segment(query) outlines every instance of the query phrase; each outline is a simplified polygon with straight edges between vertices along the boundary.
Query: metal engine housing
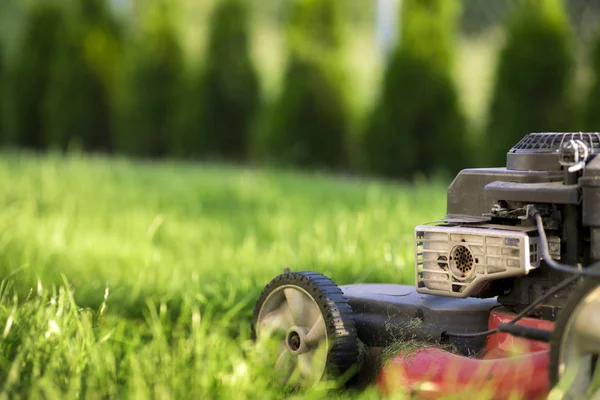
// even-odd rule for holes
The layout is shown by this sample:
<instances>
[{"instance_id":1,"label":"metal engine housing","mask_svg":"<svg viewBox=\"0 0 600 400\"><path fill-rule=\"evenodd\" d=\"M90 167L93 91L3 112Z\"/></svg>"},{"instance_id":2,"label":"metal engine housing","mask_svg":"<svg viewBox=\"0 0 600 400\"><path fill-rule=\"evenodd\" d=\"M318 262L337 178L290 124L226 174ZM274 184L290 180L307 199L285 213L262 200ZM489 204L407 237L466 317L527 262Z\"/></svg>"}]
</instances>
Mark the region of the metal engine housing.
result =
<instances>
[{"instance_id":1,"label":"metal engine housing","mask_svg":"<svg viewBox=\"0 0 600 400\"><path fill-rule=\"evenodd\" d=\"M460 171L448 187L446 215L434 224L417 227L415 231L416 285L418 292L460 298L472 297L487 298L496 297L500 304L513 312L522 312L551 288L565 280L567 273L551 268L538 252L539 234L528 210L532 208L541 213L552 258L567 264L584 266L600 260L600 132L540 132L528 134L508 151L505 165L492 168L471 168ZM539 317L553 321L573 288L569 287L543 300L533 312Z\"/></svg>"},{"instance_id":2,"label":"metal engine housing","mask_svg":"<svg viewBox=\"0 0 600 400\"><path fill-rule=\"evenodd\" d=\"M538 238L528 234L535 231L534 227L513 226L515 227L485 224L474 226L416 226L415 231L415 267L417 292L422 293L464 298L476 297L487 285L490 281L527 275L532 270L540 267L540 256L538 252Z\"/></svg>"}]
</instances>

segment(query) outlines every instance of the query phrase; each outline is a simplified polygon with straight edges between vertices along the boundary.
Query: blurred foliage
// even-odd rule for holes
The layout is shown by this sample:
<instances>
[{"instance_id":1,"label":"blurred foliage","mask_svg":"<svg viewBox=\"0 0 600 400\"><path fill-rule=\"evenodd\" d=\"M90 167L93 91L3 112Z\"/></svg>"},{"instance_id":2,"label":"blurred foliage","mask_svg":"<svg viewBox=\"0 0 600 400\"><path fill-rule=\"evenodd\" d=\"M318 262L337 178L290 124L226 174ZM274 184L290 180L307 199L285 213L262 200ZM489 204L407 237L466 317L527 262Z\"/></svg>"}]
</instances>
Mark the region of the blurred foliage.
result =
<instances>
[{"instance_id":1,"label":"blurred foliage","mask_svg":"<svg viewBox=\"0 0 600 400\"><path fill-rule=\"evenodd\" d=\"M341 16L351 24L354 28L371 28L375 20L375 0L355 0L339 2L339 9ZM262 0L259 2L254 2L254 7L260 15L268 21L274 22L281 25L285 25L288 21L288 17L294 6L295 0Z\"/></svg>"},{"instance_id":2,"label":"blurred foliage","mask_svg":"<svg viewBox=\"0 0 600 400\"><path fill-rule=\"evenodd\" d=\"M16 58L9 71L7 99L10 99L5 108L7 142L28 148L41 149L46 146L43 104L48 92L52 66L52 61L57 51L59 36L65 22L63 10L57 3L45 2L34 2L27 10L24 31L21 42L18 48Z\"/></svg>"},{"instance_id":3,"label":"blurred foliage","mask_svg":"<svg viewBox=\"0 0 600 400\"><path fill-rule=\"evenodd\" d=\"M367 169L374 173L390 177L410 177L414 171L435 172L439 169L448 169L455 173L465 162L465 147L466 125L454 85L452 73L455 35L458 11L456 2L444 0L405 0L403 4L400 42L386 71L380 99L373 112L363 143Z\"/></svg>"},{"instance_id":4,"label":"blurred foliage","mask_svg":"<svg viewBox=\"0 0 600 400\"><path fill-rule=\"evenodd\" d=\"M0 3L0 42L4 42L5 53L11 53L12 49L18 44L15 35L19 27L24 25L23 17L24 15L25 1L13 0L2 0Z\"/></svg>"},{"instance_id":5,"label":"blurred foliage","mask_svg":"<svg viewBox=\"0 0 600 400\"><path fill-rule=\"evenodd\" d=\"M347 162L346 142L349 126L349 109L343 86L345 78L339 53L342 43L342 24L339 2L335 0L296 0L290 15L288 36L289 58L284 77L280 96L267 118L266 128L258 133L255 146L260 158L296 166L313 167L342 168Z\"/></svg>"},{"instance_id":6,"label":"blurred foliage","mask_svg":"<svg viewBox=\"0 0 600 400\"><path fill-rule=\"evenodd\" d=\"M5 76L5 56L4 45L0 40L0 139L3 138L3 133L5 128L4 125L4 121L6 113L5 114L4 110L5 86L7 82L7 78Z\"/></svg>"},{"instance_id":7,"label":"blurred foliage","mask_svg":"<svg viewBox=\"0 0 600 400\"><path fill-rule=\"evenodd\" d=\"M142 12L135 36L131 40L128 47L127 71L120 99L119 128L117 138L117 148L127 154L142 156L164 156L171 150L176 125L175 114L182 104L182 78L184 71L184 63L182 51L174 29L171 6L167 0L156 0Z\"/></svg>"},{"instance_id":8,"label":"blurred foliage","mask_svg":"<svg viewBox=\"0 0 600 400\"><path fill-rule=\"evenodd\" d=\"M119 29L104 0L78 0L69 14L54 54L50 61L50 81L44 106L45 118L46 142L51 146L65 148L71 144L82 146L85 150L102 151L111 151L113 147L111 135L111 127L114 83L119 63L120 45Z\"/></svg>"},{"instance_id":9,"label":"blurred foliage","mask_svg":"<svg viewBox=\"0 0 600 400\"><path fill-rule=\"evenodd\" d=\"M209 37L205 65L198 84L193 85L186 102L186 106L182 107L184 122L183 129L179 129L182 140L177 153L181 155L199 155L212 158L224 158L232 160L243 160L247 154L252 127L261 104L259 82L256 70L250 58L249 47L248 7L247 0L220 0L212 17L212 29Z\"/></svg>"},{"instance_id":10,"label":"blurred foliage","mask_svg":"<svg viewBox=\"0 0 600 400\"><path fill-rule=\"evenodd\" d=\"M468 0L463 0L463 18L461 18L461 27L463 32L472 35L476 35L495 25L500 25L506 17L511 8L514 7L513 1Z\"/></svg>"},{"instance_id":11,"label":"blurred foliage","mask_svg":"<svg viewBox=\"0 0 600 400\"><path fill-rule=\"evenodd\" d=\"M600 131L600 29L598 29L595 36L591 59L593 79L588 95L587 101L585 107L584 114L585 122L584 120L585 128L594 132Z\"/></svg>"},{"instance_id":12,"label":"blurred foliage","mask_svg":"<svg viewBox=\"0 0 600 400\"><path fill-rule=\"evenodd\" d=\"M86 150L115 152L146 157L177 156L208 160L254 161L303 167L335 169L409 179L416 173L435 174L442 170L451 173L481 161L503 166L505 152L526 133L535 130L578 130L574 116L584 115L586 128L595 128L598 83L588 69L586 32L596 23L600 3L589 0L403 0L399 38L391 58L382 53L377 41L384 4L373 0L336 1L332 0L173 0L5 0L0 3L0 44L6 48L0 119L2 142L36 150L74 145ZM490 105L487 98L491 71L504 38ZM576 108L579 93L589 93L588 106ZM598 69L598 49L591 62ZM476 141L482 149L472 148Z\"/></svg>"},{"instance_id":13,"label":"blurred foliage","mask_svg":"<svg viewBox=\"0 0 600 400\"><path fill-rule=\"evenodd\" d=\"M478 35L493 27L502 25L521 0L462 0L464 11L461 20L461 31L468 35ZM563 0L566 11L575 30L580 37L587 37L589 33L597 24L598 17L600 13L600 2L596 0Z\"/></svg>"},{"instance_id":14,"label":"blurred foliage","mask_svg":"<svg viewBox=\"0 0 600 400\"><path fill-rule=\"evenodd\" d=\"M549 131L568 131L579 130L573 119L573 103L570 97L573 67L573 51L572 32L561 0L522 0L518 8L509 20L506 44L501 52L497 68L494 94L490 106L486 146L488 153L487 163L496 166L504 166L506 161L506 152L524 136L530 132Z\"/></svg>"}]
</instances>

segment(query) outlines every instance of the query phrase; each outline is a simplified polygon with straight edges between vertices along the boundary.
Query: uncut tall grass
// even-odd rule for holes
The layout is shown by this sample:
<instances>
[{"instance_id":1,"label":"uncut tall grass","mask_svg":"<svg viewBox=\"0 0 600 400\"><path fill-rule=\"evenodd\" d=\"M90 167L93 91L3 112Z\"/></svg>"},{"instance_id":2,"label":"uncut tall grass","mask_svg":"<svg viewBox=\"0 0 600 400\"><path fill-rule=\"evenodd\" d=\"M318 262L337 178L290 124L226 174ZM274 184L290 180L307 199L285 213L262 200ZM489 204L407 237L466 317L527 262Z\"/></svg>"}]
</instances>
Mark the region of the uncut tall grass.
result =
<instances>
[{"instance_id":1,"label":"uncut tall grass","mask_svg":"<svg viewBox=\"0 0 600 400\"><path fill-rule=\"evenodd\" d=\"M92 157L4 153L0 157L0 272L4 283L0 291L0 377L3 393L27 397L224 398L279 398L283 393L276 383L264 349L250 341L250 318L255 301L265 284L288 267L294 270L313 270L327 274L340 285L359 282L413 283L413 229L416 224L433 221L445 214L445 183L426 182L406 185L314 174L310 175L169 162L159 163ZM301 396L321 398L326 388L317 388ZM375 396L373 389L360 396Z\"/></svg>"}]
</instances>

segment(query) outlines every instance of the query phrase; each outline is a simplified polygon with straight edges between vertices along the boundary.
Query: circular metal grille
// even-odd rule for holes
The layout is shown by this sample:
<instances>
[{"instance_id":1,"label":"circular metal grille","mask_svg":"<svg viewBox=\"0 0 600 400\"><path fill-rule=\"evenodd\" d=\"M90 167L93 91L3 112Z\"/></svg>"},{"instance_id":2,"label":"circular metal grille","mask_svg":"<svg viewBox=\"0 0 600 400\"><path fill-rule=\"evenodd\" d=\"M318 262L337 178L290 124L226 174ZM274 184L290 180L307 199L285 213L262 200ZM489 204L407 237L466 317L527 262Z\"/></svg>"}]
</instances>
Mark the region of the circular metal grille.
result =
<instances>
[{"instance_id":1,"label":"circular metal grille","mask_svg":"<svg viewBox=\"0 0 600 400\"><path fill-rule=\"evenodd\" d=\"M452 270L455 275L459 278L465 278L469 276L473 270L474 262L474 258L470 250L466 246L460 245L453 248L451 253L450 258Z\"/></svg>"}]
</instances>

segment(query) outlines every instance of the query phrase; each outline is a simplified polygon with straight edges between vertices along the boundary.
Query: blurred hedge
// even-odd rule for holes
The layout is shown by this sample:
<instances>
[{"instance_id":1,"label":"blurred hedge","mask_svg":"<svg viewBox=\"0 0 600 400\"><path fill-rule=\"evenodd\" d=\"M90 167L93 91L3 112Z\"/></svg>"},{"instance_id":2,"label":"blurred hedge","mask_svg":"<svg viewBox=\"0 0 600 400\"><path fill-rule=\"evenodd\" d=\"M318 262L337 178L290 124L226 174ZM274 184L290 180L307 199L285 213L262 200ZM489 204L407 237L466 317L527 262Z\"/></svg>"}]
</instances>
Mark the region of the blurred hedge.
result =
<instances>
[{"instance_id":1,"label":"blurred hedge","mask_svg":"<svg viewBox=\"0 0 600 400\"><path fill-rule=\"evenodd\" d=\"M488 155L488 162L494 166L503 166L506 162L506 152L524 136L531 132L577 130L581 129L575 122L573 104L570 94L573 77L573 49L572 32L561 0L522 0L508 22L506 43L501 52L496 74L494 95L490 105L486 144Z\"/></svg>"},{"instance_id":2,"label":"blurred hedge","mask_svg":"<svg viewBox=\"0 0 600 400\"><path fill-rule=\"evenodd\" d=\"M367 131L364 136L363 145L368 170L379 175L394 177L410 178L415 171L429 173L445 170L455 173L466 164L466 122L461 109L453 79L454 49L458 11L456 2L444 0L403 0L401 39L385 75L380 98L373 112Z\"/></svg>"},{"instance_id":3,"label":"blurred hedge","mask_svg":"<svg viewBox=\"0 0 600 400\"><path fill-rule=\"evenodd\" d=\"M12 66L8 66L8 90L5 97L7 102L5 107L6 129L6 142L27 148L40 149L46 148L48 144L45 139L44 102L48 95L51 72L54 57L58 50L59 40L66 19L64 9L55 3L47 2L35 2L27 9L23 36L18 48L16 58Z\"/></svg>"},{"instance_id":4,"label":"blurred hedge","mask_svg":"<svg viewBox=\"0 0 600 400\"><path fill-rule=\"evenodd\" d=\"M343 168L347 162L347 139L349 127L349 110L343 87L344 77L340 57L340 51L342 44L342 24L338 0L296 0L291 11L288 35L289 58L285 72L280 95L269 114L263 130L257 134L257 142L254 146L260 159L291 165L307 167Z\"/></svg>"},{"instance_id":5,"label":"blurred hedge","mask_svg":"<svg viewBox=\"0 0 600 400\"><path fill-rule=\"evenodd\" d=\"M244 160L249 151L250 137L256 115L261 106L260 87L257 73L250 57L250 41L248 27L248 0L222 0L217 5L213 15L204 67L196 84L192 81L191 89L187 95L187 104L182 112L183 126L180 126L180 141L176 154L187 156L201 156L213 159Z\"/></svg>"},{"instance_id":6,"label":"blurred hedge","mask_svg":"<svg viewBox=\"0 0 600 400\"><path fill-rule=\"evenodd\" d=\"M104 0L78 0L73 8L58 37L58 43L50 60L50 74L47 94L44 99L44 126L46 133L46 144L66 148L72 144L78 145L87 150L100 151L111 151L113 147L111 128L112 115L114 71L119 62L120 46L119 29Z\"/></svg>"},{"instance_id":7,"label":"blurred hedge","mask_svg":"<svg viewBox=\"0 0 600 400\"><path fill-rule=\"evenodd\" d=\"M5 116L4 107L5 103L4 101L7 79L5 76L5 60L4 47L2 42L0 40L0 139L4 137L5 121Z\"/></svg>"},{"instance_id":8,"label":"blurred hedge","mask_svg":"<svg viewBox=\"0 0 600 400\"><path fill-rule=\"evenodd\" d=\"M176 116L179 108L183 106L182 95L183 91L184 59L177 35L174 28L173 11L167 0L154 2L148 9L143 12L136 28L136 36L131 39L127 49L126 72L119 102L117 136L116 140L118 150L129 155L157 157L167 155L173 147L173 139L177 137L177 129Z\"/></svg>"},{"instance_id":9,"label":"blurred hedge","mask_svg":"<svg viewBox=\"0 0 600 400\"><path fill-rule=\"evenodd\" d=\"M595 132L600 131L600 29L597 29L593 45L591 57L592 77L592 83L588 94L587 95L587 100L584 111L584 126L587 130Z\"/></svg>"},{"instance_id":10,"label":"blurred hedge","mask_svg":"<svg viewBox=\"0 0 600 400\"><path fill-rule=\"evenodd\" d=\"M177 156L216 160L270 162L307 168L324 168L410 179L417 171L430 175L442 170L453 172L473 164L467 144L467 125L454 80L461 3L467 7L469 15L463 14L462 29L476 32L480 14L499 14L481 25L495 25L513 8L505 24L507 37L498 62L486 130L480 141L486 164L504 165L506 151L526 133L538 130L579 130L573 99L573 30L562 0L521 0L504 4L503 11L496 13L497 4L478 0L403 0L399 41L383 75L371 113L363 112L365 101L349 101L359 86L350 80L366 78L346 68L356 62L347 50L370 29L375 29L375 1L363 0L348 3L337 0L264 0L214 0L205 52L197 60L190 56L188 43L204 50L204 39L186 36L191 31L180 26L183 1L151 0L136 2L131 14L116 15L108 0L32 0L13 3L1 10L23 9L24 24L18 35L11 33L11 55L1 70L0 131L5 143L38 150L75 144L91 151L105 151L145 157ZM277 97L264 98L253 56L266 54L253 46L256 35L268 35L285 26L283 72ZM600 103L600 35L592 61L596 78L584 111L586 127L597 130ZM261 66L277 63L257 58ZM568 6L573 18L574 2ZM277 47L279 40L268 41Z\"/></svg>"}]
</instances>

